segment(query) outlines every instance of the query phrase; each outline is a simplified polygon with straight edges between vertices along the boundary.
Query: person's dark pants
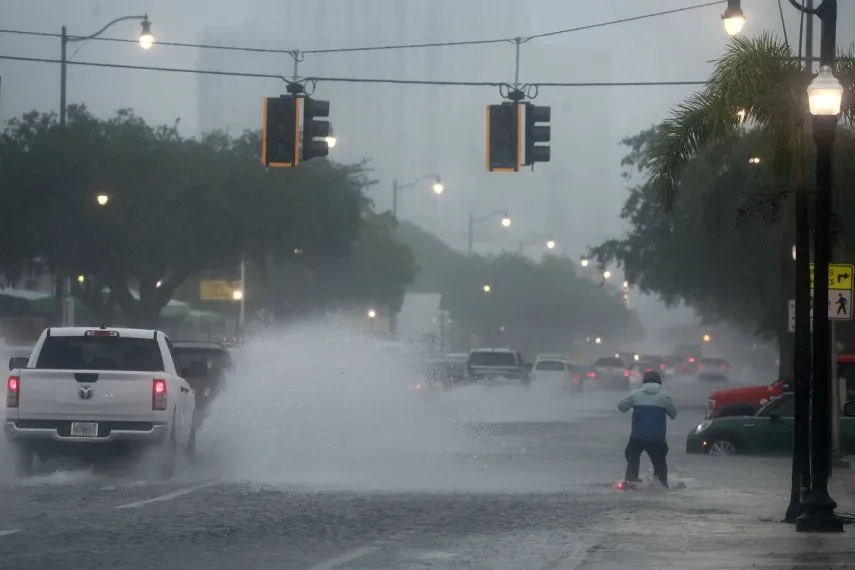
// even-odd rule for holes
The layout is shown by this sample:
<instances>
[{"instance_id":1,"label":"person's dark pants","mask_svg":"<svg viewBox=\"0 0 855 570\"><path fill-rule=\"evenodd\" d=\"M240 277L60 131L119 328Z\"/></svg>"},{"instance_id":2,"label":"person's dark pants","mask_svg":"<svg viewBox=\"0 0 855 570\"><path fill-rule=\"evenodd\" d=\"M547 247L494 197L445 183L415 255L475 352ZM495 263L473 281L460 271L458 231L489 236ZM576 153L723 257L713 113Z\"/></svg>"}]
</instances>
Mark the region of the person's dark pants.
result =
<instances>
[{"instance_id":1,"label":"person's dark pants","mask_svg":"<svg viewBox=\"0 0 855 570\"><path fill-rule=\"evenodd\" d=\"M641 453L646 452L653 466L655 475L664 486L668 488L668 470L666 458L668 451L668 447L666 442L645 441L631 437L626 447L625 454L627 465L625 481L639 481L639 476Z\"/></svg>"}]
</instances>

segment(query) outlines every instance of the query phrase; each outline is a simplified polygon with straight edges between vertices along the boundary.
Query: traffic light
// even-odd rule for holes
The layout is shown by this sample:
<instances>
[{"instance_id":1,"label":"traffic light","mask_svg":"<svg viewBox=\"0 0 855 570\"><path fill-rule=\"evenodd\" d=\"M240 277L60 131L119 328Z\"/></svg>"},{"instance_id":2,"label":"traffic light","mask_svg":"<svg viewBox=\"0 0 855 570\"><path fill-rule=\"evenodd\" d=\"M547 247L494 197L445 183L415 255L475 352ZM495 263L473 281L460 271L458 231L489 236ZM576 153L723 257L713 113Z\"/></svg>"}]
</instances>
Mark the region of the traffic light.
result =
<instances>
[{"instance_id":1,"label":"traffic light","mask_svg":"<svg viewBox=\"0 0 855 570\"><path fill-rule=\"evenodd\" d=\"M522 105L514 102L487 106L487 171L517 172L523 164L522 157Z\"/></svg>"},{"instance_id":2,"label":"traffic light","mask_svg":"<svg viewBox=\"0 0 855 570\"><path fill-rule=\"evenodd\" d=\"M283 96L272 98L265 97L262 140L262 153L261 160L265 167L282 168L296 167L299 163L300 155L300 99L289 96Z\"/></svg>"},{"instance_id":3,"label":"traffic light","mask_svg":"<svg viewBox=\"0 0 855 570\"><path fill-rule=\"evenodd\" d=\"M327 139L330 135L330 124L328 119L330 112L330 102L306 97L304 101L303 130L303 149L302 160L308 160L315 157L326 157L329 152L329 145Z\"/></svg>"},{"instance_id":4,"label":"traffic light","mask_svg":"<svg viewBox=\"0 0 855 570\"><path fill-rule=\"evenodd\" d=\"M549 124L551 117L551 107L547 106L536 106L530 103L526 103L525 132L525 160L524 164L527 166L532 165L537 162L550 162L551 150L549 143L551 139L551 128Z\"/></svg>"}]
</instances>

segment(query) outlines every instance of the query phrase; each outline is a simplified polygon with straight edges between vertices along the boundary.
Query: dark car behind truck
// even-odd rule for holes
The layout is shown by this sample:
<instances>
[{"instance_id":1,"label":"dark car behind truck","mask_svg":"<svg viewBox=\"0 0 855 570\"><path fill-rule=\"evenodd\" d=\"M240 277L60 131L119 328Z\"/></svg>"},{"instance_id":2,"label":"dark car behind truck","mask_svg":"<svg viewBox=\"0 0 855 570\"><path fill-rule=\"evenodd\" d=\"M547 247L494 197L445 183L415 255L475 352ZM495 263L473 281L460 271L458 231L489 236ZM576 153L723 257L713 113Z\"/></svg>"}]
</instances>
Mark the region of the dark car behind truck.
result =
<instances>
[{"instance_id":1,"label":"dark car behind truck","mask_svg":"<svg viewBox=\"0 0 855 570\"><path fill-rule=\"evenodd\" d=\"M173 345L178 359L182 367L192 362L201 362L207 364L208 372L205 376L186 378L195 394L196 409L202 412L201 417L206 415L213 401L223 388L227 378L234 368L230 352L225 345L219 343L198 341L174 341Z\"/></svg>"}]
</instances>

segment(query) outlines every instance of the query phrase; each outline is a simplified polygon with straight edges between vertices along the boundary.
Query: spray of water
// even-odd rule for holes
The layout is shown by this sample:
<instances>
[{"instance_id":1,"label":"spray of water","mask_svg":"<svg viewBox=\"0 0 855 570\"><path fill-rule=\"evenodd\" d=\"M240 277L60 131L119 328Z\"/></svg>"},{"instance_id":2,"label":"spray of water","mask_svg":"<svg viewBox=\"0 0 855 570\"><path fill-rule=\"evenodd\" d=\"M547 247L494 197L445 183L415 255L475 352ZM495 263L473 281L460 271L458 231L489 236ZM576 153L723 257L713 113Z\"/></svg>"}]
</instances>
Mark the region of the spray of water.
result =
<instances>
[{"instance_id":1,"label":"spray of water","mask_svg":"<svg viewBox=\"0 0 855 570\"><path fill-rule=\"evenodd\" d=\"M486 388L478 385L445 392L427 390L419 368L419 356L400 345L379 342L347 330L332 319L292 326L246 344L236 357L236 372L213 406L210 416L199 435L199 454L212 458L220 475L230 479L261 483L394 490L408 488L431 489L468 486L468 481L484 488L485 473L469 479L467 458L490 450L483 431L471 430L472 423L488 422L569 421L586 417L606 405L613 410L613 399L587 395L584 401L552 386Z\"/></svg>"}]
</instances>

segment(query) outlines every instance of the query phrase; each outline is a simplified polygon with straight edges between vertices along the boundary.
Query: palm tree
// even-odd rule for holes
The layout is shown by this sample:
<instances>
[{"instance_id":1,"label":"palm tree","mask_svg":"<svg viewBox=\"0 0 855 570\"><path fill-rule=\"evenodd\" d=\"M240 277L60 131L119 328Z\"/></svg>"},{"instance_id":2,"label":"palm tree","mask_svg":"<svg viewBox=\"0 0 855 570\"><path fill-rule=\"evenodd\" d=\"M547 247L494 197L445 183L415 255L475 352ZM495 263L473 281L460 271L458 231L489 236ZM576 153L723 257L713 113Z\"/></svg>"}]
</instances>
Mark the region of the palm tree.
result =
<instances>
[{"instance_id":1,"label":"palm tree","mask_svg":"<svg viewBox=\"0 0 855 570\"><path fill-rule=\"evenodd\" d=\"M812 78L791 51L790 46L770 33L764 33L754 38L737 37L733 39L725 55L718 60L704 89L676 107L671 118L662 125L658 139L648 150L646 165L662 206L669 211L679 197L681 177L688 163L706 148L727 141L738 128L752 127L759 132L768 156L775 192L798 190L795 212L799 249L807 249L807 219L803 179L804 129L807 107L806 89ZM800 387L796 393L797 404L791 494L785 520L793 523L803 509L802 503L811 480L808 460L808 402ZM855 121L855 61L851 53L838 59L835 74L846 88L840 120L851 126ZM797 372L804 378L810 360L809 333L798 331L797 336ZM807 259L804 255L797 269L800 289L796 294L797 307L807 307ZM788 250L792 238L784 233L782 224L781 249ZM807 309L798 309L801 321L807 323ZM788 318L781 314L782 324ZM781 354L782 364L786 355Z\"/></svg>"},{"instance_id":2,"label":"palm tree","mask_svg":"<svg viewBox=\"0 0 855 570\"><path fill-rule=\"evenodd\" d=\"M765 141L773 174L781 188L794 186L802 159L802 132L807 110L805 93L811 78L789 46L770 33L764 33L754 38L734 37L727 51L717 62L705 88L687 99L673 110L671 118L662 125L659 140L649 150L646 164L663 206L669 210L679 195L681 176L687 164L702 150L712 145L726 141L735 130L751 125L761 132ZM839 58L835 74L846 88L841 115L844 124L855 124L855 59L851 54Z\"/></svg>"}]
</instances>

